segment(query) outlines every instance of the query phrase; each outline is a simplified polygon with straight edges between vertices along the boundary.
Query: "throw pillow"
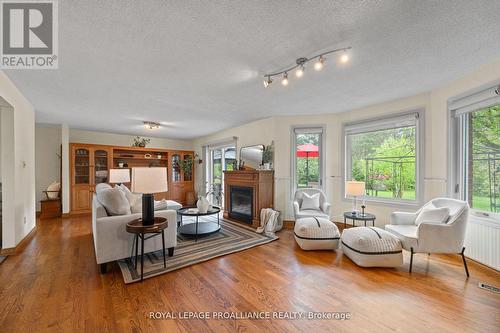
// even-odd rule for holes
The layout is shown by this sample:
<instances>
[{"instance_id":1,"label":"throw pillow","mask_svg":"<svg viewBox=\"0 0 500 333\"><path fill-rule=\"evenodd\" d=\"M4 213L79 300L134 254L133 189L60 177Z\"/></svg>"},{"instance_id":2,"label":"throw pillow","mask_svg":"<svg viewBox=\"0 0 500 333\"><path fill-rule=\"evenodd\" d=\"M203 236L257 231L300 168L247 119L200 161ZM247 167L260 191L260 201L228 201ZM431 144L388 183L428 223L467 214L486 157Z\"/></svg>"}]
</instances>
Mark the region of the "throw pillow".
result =
<instances>
[{"instance_id":1,"label":"throw pillow","mask_svg":"<svg viewBox=\"0 0 500 333\"><path fill-rule=\"evenodd\" d=\"M416 225L420 225L422 222L439 224L442 223L446 223L449 217L450 213L449 208L445 207L437 208L433 206L429 206L423 208L418 215L415 222Z\"/></svg>"},{"instance_id":2,"label":"throw pillow","mask_svg":"<svg viewBox=\"0 0 500 333\"><path fill-rule=\"evenodd\" d=\"M301 208L303 210L319 210L320 208L320 193L317 193L313 195L308 195L307 193L303 193L302 203Z\"/></svg>"},{"instance_id":3,"label":"throw pillow","mask_svg":"<svg viewBox=\"0 0 500 333\"><path fill-rule=\"evenodd\" d=\"M131 212L133 214L142 212L142 194L137 194L129 191L125 194L130 206Z\"/></svg>"},{"instance_id":4,"label":"throw pillow","mask_svg":"<svg viewBox=\"0 0 500 333\"><path fill-rule=\"evenodd\" d=\"M106 189L110 189L112 188L109 184L105 183L99 183L98 185L97 183L95 190L96 190L96 194L97 194L101 191Z\"/></svg>"},{"instance_id":5,"label":"throw pillow","mask_svg":"<svg viewBox=\"0 0 500 333\"><path fill-rule=\"evenodd\" d=\"M98 200L104 207L109 215L126 215L131 214L130 205L127 199L121 190L117 188L102 188L98 191L96 191Z\"/></svg>"},{"instance_id":6,"label":"throw pillow","mask_svg":"<svg viewBox=\"0 0 500 333\"><path fill-rule=\"evenodd\" d=\"M166 200L164 199L162 199L162 200L154 202L154 210L157 211L162 210L166 210L168 208L168 204Z\"/></svg>"},{"instance_id":7,"label":"throw pillow","mask_svg":"<svg viewBox=\"0 0 500 333\"><path fill-rule=\"evenodd\" d=\"M131 193L130 189L126 186L123 184L121 184L117 186L126 194L129 193Z\"/></svg>"}]
</instances>

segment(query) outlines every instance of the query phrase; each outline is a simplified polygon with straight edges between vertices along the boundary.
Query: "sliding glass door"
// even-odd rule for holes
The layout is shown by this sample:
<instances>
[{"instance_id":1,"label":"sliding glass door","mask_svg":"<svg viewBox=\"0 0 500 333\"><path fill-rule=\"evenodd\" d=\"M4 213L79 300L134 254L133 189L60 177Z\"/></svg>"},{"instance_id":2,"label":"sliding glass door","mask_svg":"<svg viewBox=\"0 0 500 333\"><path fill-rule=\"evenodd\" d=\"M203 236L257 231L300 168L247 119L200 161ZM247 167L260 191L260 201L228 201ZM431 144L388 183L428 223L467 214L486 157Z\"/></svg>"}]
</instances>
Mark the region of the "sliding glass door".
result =
<instances>
[{"instance_id":1,"label":"sliding glass door","mask_svg":"<svg viewBox=\"0 0 500 333\"><path fill-rule=\"evenodd\" d=\"M224 203L224 197L223 193L224 187L224 175L223 171L232 171L236 166L236 150L234 146L227 146L224 147L209 149L210 163L207 182L209 186L209 191L208 200L214 205L223 207Z\"/></svg>"}]
</instances>

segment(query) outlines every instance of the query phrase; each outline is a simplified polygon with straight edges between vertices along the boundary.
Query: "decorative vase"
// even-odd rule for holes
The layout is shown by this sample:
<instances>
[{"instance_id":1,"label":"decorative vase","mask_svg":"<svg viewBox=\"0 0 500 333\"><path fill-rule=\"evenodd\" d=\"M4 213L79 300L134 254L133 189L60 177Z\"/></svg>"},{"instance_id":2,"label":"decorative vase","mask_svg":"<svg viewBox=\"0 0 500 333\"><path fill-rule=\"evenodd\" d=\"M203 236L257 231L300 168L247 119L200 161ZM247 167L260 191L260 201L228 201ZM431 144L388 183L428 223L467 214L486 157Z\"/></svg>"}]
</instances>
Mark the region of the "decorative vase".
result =
<instances>
[{"instance_id":1,"label":"decorative vase","mask_svg":"<svg viewBox=\"0 0 500 333\"><path fill-rule=\"evenodd\" d=\"M196 204L198 209L199 213L206 213L208 210L209 206L209 202L207 198L203 196L200 196Z\"/></svg>"}]
</instances>

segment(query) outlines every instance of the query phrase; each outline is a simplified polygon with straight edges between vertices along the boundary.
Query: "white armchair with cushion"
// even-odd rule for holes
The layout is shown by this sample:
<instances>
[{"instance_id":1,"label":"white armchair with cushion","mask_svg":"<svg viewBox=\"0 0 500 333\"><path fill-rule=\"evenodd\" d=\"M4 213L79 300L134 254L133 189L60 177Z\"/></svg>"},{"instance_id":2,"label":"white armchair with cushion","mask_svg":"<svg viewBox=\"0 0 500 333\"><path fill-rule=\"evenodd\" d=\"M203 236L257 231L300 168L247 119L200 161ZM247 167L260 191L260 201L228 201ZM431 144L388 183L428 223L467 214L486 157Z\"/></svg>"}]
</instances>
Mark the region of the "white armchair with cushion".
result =
<instances>
[{"instance_id":1,"label":"white armchair with cushion","mask_svg":"<svg viewBox=\"0 0 500 333\"><path fill-rule=\"evenodd\" d=\"M294 209L295 221L301 218L308 217L319 217L323 218L330 219L330 209L331 205L327 201L326 197L323 191L319 189L311 188L302 188L296 190L293 203Z\"/></svg>"},{"instance_id":2,"label":"white armchair with cushion","mask_svg":"<svg viewBox=\"0 0 500 333\"><path fill-rule=\"evenodd\" d=\"M437 198L428 202L419 210L415 213L399 212L392 213L391 218L391 224L386 225L385 229L399 238L402 243L403 248L411 252L410 264L409 271L412 272L413 253L452 253L461 255L467 276L469 276L468 270L464 255L465 247L463 247L469 212L469 207L467 202L459 200L447 198Z\"/></svg>"}]
</instances>

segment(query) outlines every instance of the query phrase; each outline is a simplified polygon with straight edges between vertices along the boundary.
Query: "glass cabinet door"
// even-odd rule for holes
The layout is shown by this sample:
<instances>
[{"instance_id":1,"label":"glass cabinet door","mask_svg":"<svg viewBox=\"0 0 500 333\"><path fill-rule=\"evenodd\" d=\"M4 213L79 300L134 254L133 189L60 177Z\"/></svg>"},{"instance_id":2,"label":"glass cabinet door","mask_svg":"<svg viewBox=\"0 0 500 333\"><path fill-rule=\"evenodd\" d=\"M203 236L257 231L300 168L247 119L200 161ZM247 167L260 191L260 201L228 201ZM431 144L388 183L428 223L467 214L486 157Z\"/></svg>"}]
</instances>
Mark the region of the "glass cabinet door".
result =
<instances>
[{"instance_id":1,"label":"glass cabinet door","mask_svg":"<svg viewBox=\"0 0 500 333\"><path fill-rule=\"evenodd\" d=\"M107 151L103 150L95 150L94 155L94 170L95 184L104 183L108 181L109 170L108 172L108 163L109 155Z\"/></svg>"},{"instance_id":2,"label":"glass cabinet door","mask_svg":"<svg viewBox=\"0 0 500 333\"><path fill-rule=\"evenodd\" d=\"M193 160L192 162L193 156L189 154L185 154L183 157L183 161L184 160L186 164L190 165L191 167L189 172L184 171L184 181L192 181L193 179Z\"/></svg>"},{"instance_id":3,"label":"glass cabinet door","mask_svg":"<svg viewBox=\"0 0 500 333\"><path fill-rule=\"evenodd\" d=\"M90 150L83 148L78 148L75 150L74 173L74 180L75 184L90 184Z\"/></svg>"},{"instance_id":4,"label":"glass cabinet door","mask_svg":"<svg viewBox=\"0 0 500 333\"><path fill-rule=\"evenodd\" d=\"M179 166L180 155L176 154L175 154L173 155L172 156L172 181L177 182L181 180L180 165Z\"/></svg>"}]
</instances>

